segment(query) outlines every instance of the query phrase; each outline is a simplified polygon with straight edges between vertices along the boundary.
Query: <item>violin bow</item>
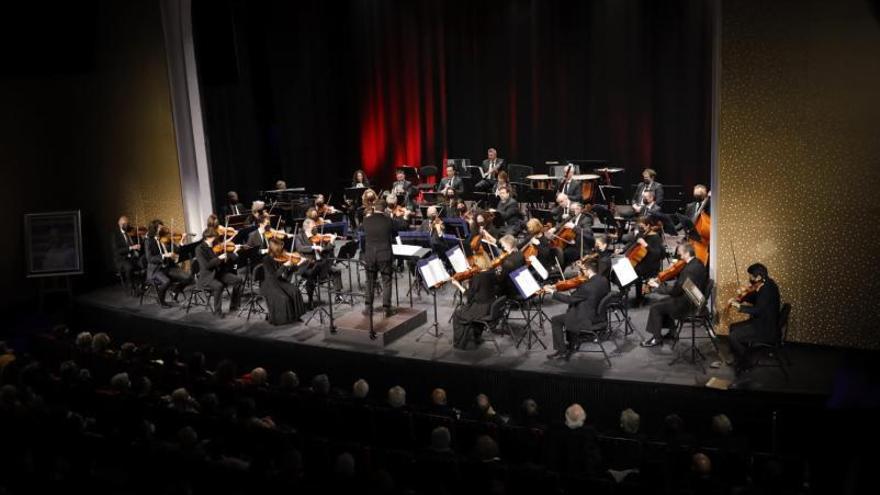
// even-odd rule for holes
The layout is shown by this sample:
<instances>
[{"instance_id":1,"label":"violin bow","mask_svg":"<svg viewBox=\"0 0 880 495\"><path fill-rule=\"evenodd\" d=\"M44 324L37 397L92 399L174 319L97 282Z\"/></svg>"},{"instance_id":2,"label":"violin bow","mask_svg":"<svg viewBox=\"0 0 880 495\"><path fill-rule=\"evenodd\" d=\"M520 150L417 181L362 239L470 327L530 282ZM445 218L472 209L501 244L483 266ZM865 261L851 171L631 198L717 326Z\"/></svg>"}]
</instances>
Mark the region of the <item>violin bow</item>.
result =
<instances>
[{"instance_id":1,"label":"violin bow","mask_svg":"<svg viewBox=\"0 0 880 495\"><path fill-rule=\"evenodd\" d=\"M731 247L732 255L734 263L736 279L737 283L737 287L741 287L741 282L740 280L738 268L737 261L735 253L734 243L732 239L731 239L730 243Z\"/></svg>"}]
</instances>

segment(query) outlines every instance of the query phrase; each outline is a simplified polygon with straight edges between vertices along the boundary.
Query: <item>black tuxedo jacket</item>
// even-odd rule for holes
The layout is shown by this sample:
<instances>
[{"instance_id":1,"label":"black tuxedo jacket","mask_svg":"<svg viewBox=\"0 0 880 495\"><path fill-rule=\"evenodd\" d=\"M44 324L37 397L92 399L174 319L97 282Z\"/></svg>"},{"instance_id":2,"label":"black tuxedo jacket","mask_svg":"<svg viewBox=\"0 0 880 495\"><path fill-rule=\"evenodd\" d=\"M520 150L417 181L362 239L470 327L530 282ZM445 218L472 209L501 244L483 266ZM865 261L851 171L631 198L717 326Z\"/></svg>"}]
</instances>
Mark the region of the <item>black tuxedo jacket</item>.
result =
<instances>
[{"instance_id":1,"label":"black tuxedo jacket","mask_svg":"<svg viewBox=\"0 0 880 495\"><path fill-rule=\"evenodd\" d=\"M692 305L683 289L684 282L689 279L703 292L706 297L705 290L708 274L705 266L696 257L689 261L679 274L675 282L672 286L662 286L657 289L656 293L669 295L674 301L679 311L684 311Z\"/></svg>"},{"instance_id":2,"label":"black tuxedo jacket","mask_svg":"<svg viewBox=\"0 0 880 495\"><path fill-rule=\"evenodd\" d=\"M517 201L509 197L507 201L500 201L496 207L496 210L505 225L519 224L522 219L520 209Z\"/></svg>"},{"instance_id":3,"label":"black tuxedo jacket","mask_svg":"<svg viewBox=\"0 0 880 495\"><path fill-rule=\"evenodd\" d=\"M442 191L447 188L447 185L452 188L457 196L459 196L463 193L464 185L462 179L457 176L452 177L444 177L440 182L438 186L437 191Z\"/></svg>"},{"instance_id":4,"label":"black tuxedo jacket","mask_svg":"<svg viewBox=\"0 0 880 495\"><path fill-rule=\"evenodd\" d=\"M204 242L200 242L196 248L195 257L198 263L199 272L198 281L200 286L205 286L211 281L215 279L217 274L221 272L224 262L213 250L213 249ZM233 253L227 253L227 260L232 261L237 256Z\"/></svg>"},{"instance_id":5,"label":"black tuxedo jacket","mask_svg":"<svg viewBox=\"0 0 880 495\"><path fill-rule=\"evenodd\" d=\"M364 232L364 247L363 258L366 263L385 262L390 261L393 257L391 248L395 231L392 220L387 215L380 213L373 213L365 218L361 225Z\"/></svg>"},{"instance_id":6,"label":"black tuxedo jacket","mask_svg":"<svg viewBox=\"0 0 880 495\"><path fill-rule=\"evenodd\" d=\"M156 272L161 271L166 265L165 260L162 256L163 252L159 245L159 241L154 237L147 236L144 242L146 261L147 259L147 271L146 276L148 280L151 280Z\"/></svg>"},{"instance_id":7,"label":"black tuxedo jacket","mask_svg":"<svg viewBox=\"0 0 880 495\"><path fill-rule=\"evenodd\" d=\"M496 163L495 175L501 171L506 170L506 163L504 159L497 157L495 161ZM482 161L481 168L483 173L486 173L490 168L490 160L486 159Z\"/></svg>"},{"instance_id":8,"label":"black tuxedo jacket","mask_svg":"<svg viewBox=\"0 0 880 495\"><path fill-rule=\"evenodd\" d=\"M250 212L246 209L245 209L244 205L240 203L233 204L228 204L224 205L221 212L224 219L230 215L245 214Z\"/></svg>"},{"instance_id":9,"label":"black tuxedo jacket","mask_svg":"<svg viewBox=\"0 0 880 495\"><path fill-rule=\"evenodd\" d=\"M778 322L780 310L781 300L780 292L777 284L772 279L768 279L758 292L749 296L746 301L751 303L753 306L741 306L739 311L750 316L749 323L764 336L771 335L777 340L780 336Z\"/></svg>"},{"instance_id":10,"label":"black tuxedo jacket","mask_svg":"<svg viewBox=\"0 0 880 495\"><path fill-rule=\"evenodd\" d=\"M259 232L259 229L255 229L249 233L246 243L246 247L253 249L263 249L268 248L268 243L265 238L264 235Z\"/></svg>"},{"instance_id":11,"label":"black tuxedo jacket","mask_svg":"<svg viewBox=\"0 0 880 495\"><path fill-rule=\"evenodd\" d=\"M640 182L633 197L633 204L637 204L641 203L644 191L649 190L654 192L655 196L655 201L658 205L662 205L664 195L663 191L663 187L661 183L655 181L650 184Z\"/></svg>"},{"instance_id":12,"label":"black tuxedo jacket","mask_svg":"<svg viewBox=\"0 0 880 495\"><path fill-rule=\"evenodd\" d=\"M571 201L578 202L582 201L581 186L581 181L573 179L568 181L561 180L557 186L556 193L563 193L567 195Z\"/></svg>"},{"instance_id":13,"label":"black tuxedo jacket","mask_svg":"<svg viewBox=\"0 0 880 495\"><path fill-rule=\"evenodd\" d=\"M604 315L598 316L597 312L601 299L610 292L609 281L604 277L597 274L575 289L570 295L558 292L552 294L554 299L569 305L565 315L565 327L567 331L587 330L593 323L604 319Z\"/></svg>"},{"instance_id":14,"label":"black tuxedo jacket","mask_svg":"<svg viewBox=\"0 0 880 495\"><path fill-rule=\"evenodd\" d=\"M130 246L136 244L135 240L117 228L111 237L111 245L113 253L114 261L118 263L137 255L130 248Z\"/></svg>"}]
</instances>

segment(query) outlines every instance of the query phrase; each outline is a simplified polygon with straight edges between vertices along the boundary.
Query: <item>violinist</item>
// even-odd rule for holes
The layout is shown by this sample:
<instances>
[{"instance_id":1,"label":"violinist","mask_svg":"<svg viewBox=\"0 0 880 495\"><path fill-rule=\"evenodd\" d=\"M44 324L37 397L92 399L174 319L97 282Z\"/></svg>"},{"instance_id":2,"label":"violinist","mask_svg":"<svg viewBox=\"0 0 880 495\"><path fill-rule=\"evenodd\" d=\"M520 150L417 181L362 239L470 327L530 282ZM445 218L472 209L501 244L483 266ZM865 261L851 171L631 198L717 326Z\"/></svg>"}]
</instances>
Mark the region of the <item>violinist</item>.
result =
<instances>
[{"instance_id":1,"label":"violinist","mask_svg":"<svg viewBox=\"0 0 880 495\"><path fill-rule=\"evenodd\" d=\"M525 241L520 244L520 250L527 259L529 255L535 255L543 266L549 270L561 256L561 252L552 249L549 241L547 237L544 233L544 228L540 221L535 218L530 218L526 224L527 235Z\"/></svg>"},{"instance_id":2,"label":"violinist","mask_svg":"<svg viewBox=\"0 0 880 495\"><path fill-rule=\"evenodd\" d=\"M472 277L468 286L464 293L464 303L455 310L453 318L453 346L457 348L465 348L468 342L467 338L469 334L473 335L473 339L478 346L482 343L482 326L473 323L483 319L489 315L492 303L496 299L499 288L498 274L494 268L489 270L482 270Z\"/></svg>"},{"instance_id":3,"label":"violinist","mask_svg":"<svg viewBox=\"0 0 880 495\"><path fill-rule=\"evenodd\" d=\"M323 194L317 194L315 201L315 205L314 207L318 215L323 218L329 215L339 213L333 206L326 203L326 200Z\"/></svg>"},{"instance_id":4,"label":"violinist","mask_svg":"<svg viewBox=\"0 0 880 495\"><path fill-rule=\"evenodd\" d=\"M358 169L354 172L351 183L351 188L370 188L370 183L363 170Z\"/></svg>"},{"instance_id":5,"label":"violinist","mask_svg":"<svg viewBox=\"0 0 880 495\"><path fill-rule=\"evenodd\" d=\"M503 224L502 230L507 234L516 235L522 230L523 226L522 214L517 201L511 197L509 188L501 188L498 190L499 200L496 210L496 214L500 217Z\"/></svg>"},{"instance_id":6,"label":"violinist","mask_svg":"<svg viewBox=\"0 0 880 495\"><path fill-rule=\"evenodd\" d=\"M696 258L693 246L686 243L677 245L677 254L685 264L672 287L662 286L655 278L648 281L649 286L656 289L654 293L667 295L671 297L652 304L650 308L646 329L651 336L640 344L643 347L653 347L662 344L662 328L674 328L674 319L683 317L691 310L692 304L683 289L684 282L689 279L701 291L705 291L707 276L706 267ZM672 331L667 336L672 337Z\"/></svg>"},{"instance_id":7,"label":"violinist","mask_svg":"<svg viewBox=\"0 0 880 495\"><path fill-rule=\"evenodd\" d=\"M265 212L265 203L259 200L255 200L252 204L250 215L248 220L245 224L254 226L258 225L260 220Z\"/></svg>"},{"instance_id":8,"label":"violinist","mask_svg":"<svg viewBox=\"0 0 880 495\"><path fill-rule=\"evenodd\" d=\"M779 318L781 299L779 288L775 281L770 278L766 266L760 263L756 263L748 267L747 271L749 275L750 283L748 287L739 289L738 296L729 300L728 304L740 312L750 316L747 320L731 324L729 328L729 335L730 347L735 359L735 370L739 373L748 367L746 352L751 342L774 343L780 340Z\"/></svg>"},{"instance_id":9,"label":"violinist","mask_svg":"<svg viewBox=\"0 0 880 495\"><path fill-rule=\"evenodd\" d=\"M137 227L132 228L129 224L128 217L124 216L118 217L117 228L111 237L113 254L114 265L121 275L124 283L128 289L134 290L136 286L133 276L136 270L142 266L141 249L140 238L135 230Z\"/></svg>"},{"instance_id":10,"label":"violinist","mask_svg":"<svg viewBox=\"0 0 880 495\"><path fill-rule=\"evenodd\" d=\"M509 275L515 270L525 265L525 259L522 253L516 246L516 240L513 236L508 234L501 237L498 242L502 252L500 256L504 256L501 266L501 272L499 278L499 282L500 292L509 297L517 297L519 293Z\"/></svg>"},{"instance_id":11,"label":"violinist","mask_svg":"<svg viewBox=\"0 0 880 495\"><path fill-rule=\"evenodd\" d=\"M638 277L635 282L636 296L634 303L638 305L644 301L643 290L644 281L656 276L660 271L664 254L663 240L660 231L661 225L646 217L639 217L635 234L635 239L625 250L626 254L638 249L637 245L646 250L644 256L633 266Z\"/></svg>"},{"instance_id":12,"label":"violinist","mask_svg":"<svg viewBox=\"0 0 880 495\"><path fill-rule=\"evenodd\" d=\"M152 283L156 287L160 306L166 308L172 306L165 301L167 290L172 288L172 299L176 301L183 288L193 283L193 276L177 266L175 248L173 244L173 234L165 226L161 220L156 219L150 222L145 241L145 256L147 260L147 267L146 280ZM163 236L170 237L167 243Z\"/></svg>"},{"instance_id":13,"label":"violinist","mask_svg":"<svg viewBox=\"0 0 880 495\"><path fill-rule=\"evenodd\" d=\"M415 188L412 183L405 178L405 174L403 170L397 170L395 176L395 181L392 185L391 190L391 194L395 196L395 202L400 204L411 210L415 210L415 204L414 202L416 194Z\"/></svg>"},{"instance_id":14,"label":"violinist","mask_svg":"<svg viewBox=\"0 0 880 495\"><path fill-rule=\"evenodd\" d=\"M611 281L612 279L613 250L608 246L607 238L603 235L595 237L593 253L598 255L596 260L598 272L596 272Z\"/></svg>"},{"instance_id":15,"label":"violinist","mask_svg":"<svg viewBox=\"0 0 880 495\"><path fill-rule=\"evenodd\" d=\"M508 173L505 171L501 171L498 175L496 184L493 189L493 193L497 198L499 195L499 190L502 188L506 188L509 190L511 197L516 198L516 191L514 187L510 182Z\"/></svg>"},{"instance_id":16,"label":"violinist","mask_svg":"<svg viewBox=\"0 0 880 495\"><path fill-rule=\"evenodd\" d=\"M455 168L452 166L446 166L446 177L443 178L438 185L437 190L439 192L446 198L450 197L450 190L452 196L457 197L463 193L464 187L462 179L456 176Z\"/></svg>"},{"instance_id":17,"label":"violinist","mask_svg":"<svg viewBox=\"0 0 880 495\"><path fill-rule=\"evenodd\" d=\"M263 257L261 264L263 271L263 279L260 285L260 293L265 299L267 306L268 320L271 325L281 325L301 321L301 317L306 310L299 289L289 281L291 274L297 266L296 260L298 253L284 253L284 241L278 237L274 237L267 242L267 251L268 255Z\"/></svg>"},{"instance_id":18,"label":"violinist","mask_svg":"<svg viewBox=\"0 0 880 495\"><path fill-rule=\"evenodd\" d=\"M229 191L227 194L227 201L221 210L224 219L232 215L238 215L246 213L244 205L239 201L239 197L237 191Z\"/></svg>"},{"instance_id":19,"label":"violinist","mask_svg":"<svg viewBox=\"0 0 880 495\"><path fill-rule=\"evenodd\" d=\"M335 239L335 234L322 234L318 225L319 217L315 208L309 208L306 213L306 218L303 222L301 231L294 240L296 250L307 257L310 261L301 271L306 283L308 302L308 307L314 307L314 293L319 280L330 277L336 291L340 291L342 287L341 276L341 270L332 264L333 246Z\"/></svg>"},{"instance_id":20,"label":"violinist","mask_svg":"<svg viewBox=\"0 0 880 495\"><path fill-rule=\"evenodd\" d=\"M211 292L214 304L213 314L223 319L222 306L222 300L223 288L232 287L231 301L229 309L230 313L237 311L240 305L243 280L231 270L240 246L236 246L228 253L225 244L215 244L218 238L217 230L212 229L206 229L203 234L203 240L196 249L195 257L198 265L198 286ZM220 254L214 251L219 250Z\"/></svg>"},{"instance_id":21,"label":"violinist","mask_svg":"<svg viewBox=\"0 0 880 495\"><path fill-rule=\"evenodd\" d=\"M216 229L220 226L219 219L217 215L213 213L210 213L206 220L206 228L209 229Z\"/></svg>"},{"instance_id":22,"label":"violinist","mask_svg":"<svg viewBox=\"0 0 880 495\"><path fill-rule=\"evenodd\" d=\"M606 278L598 274L597 264L593 261L583 262L577 262L578 276L584 281L569 295L556 291L556 285L546 285L544 290L553 294L553 299L569 305L565 313L551 317L554 353L547 355L548 359L559 359L568 360L577 341L578 331L590 329L594 322L604 319L604 315L598 315L597 311L601 300L610 292L610 285Z\"/></svg>"}]
</instances>

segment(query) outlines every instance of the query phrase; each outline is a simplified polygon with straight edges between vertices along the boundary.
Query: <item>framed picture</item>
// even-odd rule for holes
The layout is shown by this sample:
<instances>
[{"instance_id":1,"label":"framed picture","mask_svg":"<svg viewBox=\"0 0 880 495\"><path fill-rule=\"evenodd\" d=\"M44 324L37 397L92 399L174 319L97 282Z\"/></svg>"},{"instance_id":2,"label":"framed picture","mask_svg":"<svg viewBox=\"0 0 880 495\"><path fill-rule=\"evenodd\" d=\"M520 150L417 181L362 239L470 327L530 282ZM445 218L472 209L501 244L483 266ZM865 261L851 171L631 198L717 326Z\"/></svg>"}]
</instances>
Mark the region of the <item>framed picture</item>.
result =
<instances>
[{"instance_id":1,"label":"framed picture","mask_svg":"<svg viewBox=\"0 0 880 495\"><path fill-rule=\"evenodd\" d=\"M33 213L24 215L25 227L24 233L27 270L27 277L42 277L83 274L83 265L81 224L81 217L80 210L72 211L44 213Z\"/></svg>"}]
</instances>

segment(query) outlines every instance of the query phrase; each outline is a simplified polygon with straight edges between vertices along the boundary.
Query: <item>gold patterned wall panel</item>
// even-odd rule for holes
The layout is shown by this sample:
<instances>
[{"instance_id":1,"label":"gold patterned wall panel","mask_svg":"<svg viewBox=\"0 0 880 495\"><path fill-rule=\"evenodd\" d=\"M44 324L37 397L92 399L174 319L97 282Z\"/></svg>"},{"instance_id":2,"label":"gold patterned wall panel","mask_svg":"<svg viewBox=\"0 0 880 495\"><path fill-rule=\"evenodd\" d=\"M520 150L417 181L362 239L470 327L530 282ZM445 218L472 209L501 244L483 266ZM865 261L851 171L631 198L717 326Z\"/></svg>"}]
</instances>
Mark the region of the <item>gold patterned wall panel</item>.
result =
<instances>
[{"instance_id":1,"label":"gold patterned wall panel","mask_svg":"<svg viewBox=\"0 0 880 495\"><path fill-rule=\"evenodd\" d=\"M716 215L718 233L716 274L719 284L719 301L728 300L736 286L735 256L741 279L746 280L745 268L752 262L763 262L780 285L783 299L793 305L789 339L797 342L878 349L880 342L876 328L880 314L873 300L880 287L877 277L877 193L880 189L880 59L880 24L865 1L722 1L719 158Z\"/></svg>"}]
</instances>

